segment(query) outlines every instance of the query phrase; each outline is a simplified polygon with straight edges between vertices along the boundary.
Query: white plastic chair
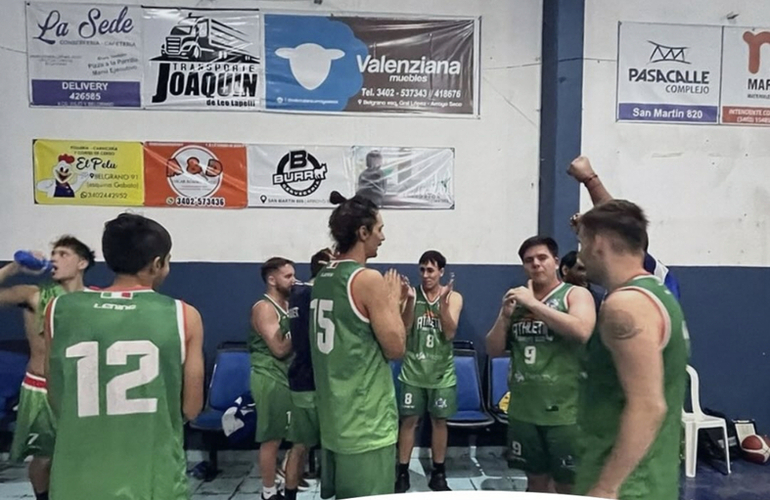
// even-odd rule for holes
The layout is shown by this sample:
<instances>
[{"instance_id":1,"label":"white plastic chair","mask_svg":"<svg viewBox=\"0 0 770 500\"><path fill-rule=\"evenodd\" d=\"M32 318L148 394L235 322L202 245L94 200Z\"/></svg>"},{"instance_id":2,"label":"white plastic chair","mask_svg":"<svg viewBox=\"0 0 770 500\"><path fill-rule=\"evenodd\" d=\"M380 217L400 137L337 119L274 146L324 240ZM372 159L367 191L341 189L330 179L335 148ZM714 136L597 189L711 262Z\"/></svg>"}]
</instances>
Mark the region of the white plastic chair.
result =
<instances>
[{"instance_id":1,"label":"white plastic chair","mask_svg":"<svg viewBox=\"0 0 770 500\"><path fill-rule=\"evenodd\" d=\"M701 408L699 400L699 380L698 373L692 366L688 365L687 372L690 378L690 392L692 413L682 410L682 420L685 431L685 469L686 477L696 477L698 433L699 429L720 428L723 430L728 475L731 473L729 450L726 421L721 418L704 414Z\"/></svg>"}]
</instances>

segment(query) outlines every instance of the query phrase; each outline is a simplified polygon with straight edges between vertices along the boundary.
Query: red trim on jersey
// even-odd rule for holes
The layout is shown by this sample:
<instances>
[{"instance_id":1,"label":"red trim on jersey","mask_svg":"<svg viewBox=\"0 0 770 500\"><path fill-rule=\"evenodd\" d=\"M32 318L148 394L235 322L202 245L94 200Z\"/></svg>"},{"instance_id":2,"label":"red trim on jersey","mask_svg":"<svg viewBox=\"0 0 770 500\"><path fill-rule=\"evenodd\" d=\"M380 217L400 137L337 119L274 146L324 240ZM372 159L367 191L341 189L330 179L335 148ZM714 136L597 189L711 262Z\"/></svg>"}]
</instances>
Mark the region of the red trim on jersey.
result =
<instances>
[{"instance_id":1,"label":"red trim on jersey","mask_svg":"<svg viewBox=\"0 0 770 500\"><path fill-rule=\"evenodd\" d=\"M128 293L136 291L151 291L153 288L149 287L139 285L138 284L137 286L125 288L121 287L109 287L100 289L96 289L97 291L108 292L124 292Z\"/></svg>"},{"instance_id":2,"label":"red trim on jersey","mask_svg":"<svg viewBox=\"0 0 770 500\"><path fill-rule=\"evenodd\" d=\"M33 375L27 372L23 380L23 384L35 388L46 389L47 385L46 379L38 376Z\"/></svg>"}]
</instances>

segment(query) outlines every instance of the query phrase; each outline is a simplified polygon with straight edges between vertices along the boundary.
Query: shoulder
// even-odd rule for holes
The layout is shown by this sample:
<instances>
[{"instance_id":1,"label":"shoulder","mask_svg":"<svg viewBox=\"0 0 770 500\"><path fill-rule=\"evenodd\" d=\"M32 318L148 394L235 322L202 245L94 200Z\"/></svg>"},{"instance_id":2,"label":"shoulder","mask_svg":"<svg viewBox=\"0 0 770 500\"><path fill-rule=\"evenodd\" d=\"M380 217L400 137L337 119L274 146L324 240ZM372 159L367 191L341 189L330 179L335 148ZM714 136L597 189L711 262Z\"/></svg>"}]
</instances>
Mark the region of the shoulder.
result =
<instances>
[{"instance_id":1,"label":"shoulder","mask_svg":"<svg viewBox=\"0 0 770 500\"><path fill-rule=\"evenodd\" d=\"M568 284L565 293L565 297L567 297L569 303L574 303L575 300L582 301L589 301L593 302L593 297L590 291L586 288L579 286Z\"/></svg>"},{"instance_id":2,"label":"shoulder","mask_svg":"<svg viewBox=\"0 0 770 500\"><path fill-rule=\"evenodd\" d=\"M638 290L630 289L620 289L607 296L600 310L599 324L602 335L614 339L622 340L635 336L643 330L646 325L650 324L652 319L653 324L662 319L654 303Z\"/></svg>"}]
</instances>

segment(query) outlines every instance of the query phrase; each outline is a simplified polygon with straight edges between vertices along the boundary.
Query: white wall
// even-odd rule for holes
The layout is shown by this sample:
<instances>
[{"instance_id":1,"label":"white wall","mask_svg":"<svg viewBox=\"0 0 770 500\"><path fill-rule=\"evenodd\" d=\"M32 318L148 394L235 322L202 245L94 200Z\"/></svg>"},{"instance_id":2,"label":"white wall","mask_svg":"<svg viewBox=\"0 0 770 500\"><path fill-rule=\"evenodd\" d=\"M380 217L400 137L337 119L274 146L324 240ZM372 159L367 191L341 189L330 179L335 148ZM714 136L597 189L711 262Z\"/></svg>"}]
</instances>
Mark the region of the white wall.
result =
<instances>
[{"instance_id":1,"label":"white wall","mask_svg":"<svg viewBox=\"0 0 770 500\"><path fill-rule=\"evenodd\" d=\"M770 129L763 127L625 123L615 123L618 21L630 21L770 27L770 2L751 0L673 1L667 0L586 0L585 49L583 111L583 152L591 158L595 167L614 196L637 202L646 210L651 221L651 252L669 265L703 265L770 266L770 176L768 172L770 156ZM584 190L580 202L584 209L591 205ZM740 15L733 21L728 21L726 16L732 12Z\"/></svg>"},{"instance_id":2,"label":"white wall","mask_svg":"<svg viewBox=\"0 0 770 500\"><path fill-rule=\"evenodd\" d=\"M4 0L0 24L0 115L4 121L0 141L3 161L0 191L0 259L9 259L17 248L44 247L57 235L68 231L99 248L102 223L123 210L114 208L47 206L33 204L32 138L232 142L321 145L374 144L400 146L451 147L456 148L455 211L384 211L386 239L378 260L384 262L414 262L426 248L439 248L453 263L512 263L518 260L514 252L522 240L536 232L540 80L541 0L325 0L321 8L326 11L373 12L482 16L481 69L481 119L460 119L333 117L251 113L81 110L75 109L33 109L28 107L24 0ZM177 261L254 262L278 254L303 262L328 240L326 226L329 210L259 209L224 211L193 209L141 209L144 214L165 224L174 238L173 258ZM251 7L308 10L318 9L310 0L258 2L242 0L218 1L142 1L145 6ZM99 3L125 3L109 0Z\"/></svg>"}]
</instances>

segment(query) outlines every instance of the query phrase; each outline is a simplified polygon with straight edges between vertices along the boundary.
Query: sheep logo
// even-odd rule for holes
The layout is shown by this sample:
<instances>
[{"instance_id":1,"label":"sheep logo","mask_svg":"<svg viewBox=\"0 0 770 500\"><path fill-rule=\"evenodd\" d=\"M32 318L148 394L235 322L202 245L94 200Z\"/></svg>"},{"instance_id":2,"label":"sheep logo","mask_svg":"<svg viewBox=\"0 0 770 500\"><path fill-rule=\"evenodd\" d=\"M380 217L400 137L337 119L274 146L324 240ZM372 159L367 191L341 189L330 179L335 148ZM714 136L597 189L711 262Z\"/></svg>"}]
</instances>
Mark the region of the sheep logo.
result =
<instances>
[{"instance_id":1,"label":"sheep logo","mask_svg":"<svg viewBox=\"0 0 770 500\"><path fill-rule=\"evenodd\" d=\"M340 59L345 56L345 52L338 49L328 49L314 43L305 43L293 48L287 47L277 49L275 54L281 58L289 60L291 72L299 84L307 90L315 90L325 82L329 75L331 68L332 61Z\"/></svg>"}]
</instances>

